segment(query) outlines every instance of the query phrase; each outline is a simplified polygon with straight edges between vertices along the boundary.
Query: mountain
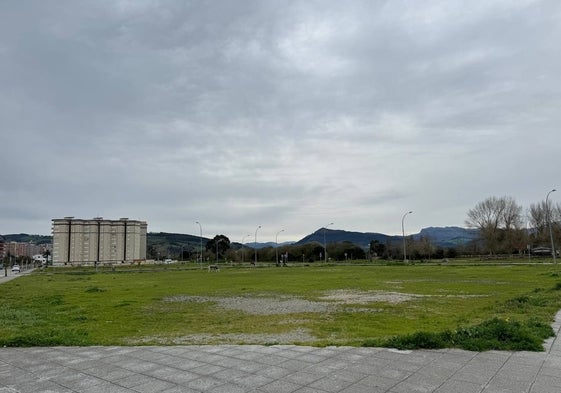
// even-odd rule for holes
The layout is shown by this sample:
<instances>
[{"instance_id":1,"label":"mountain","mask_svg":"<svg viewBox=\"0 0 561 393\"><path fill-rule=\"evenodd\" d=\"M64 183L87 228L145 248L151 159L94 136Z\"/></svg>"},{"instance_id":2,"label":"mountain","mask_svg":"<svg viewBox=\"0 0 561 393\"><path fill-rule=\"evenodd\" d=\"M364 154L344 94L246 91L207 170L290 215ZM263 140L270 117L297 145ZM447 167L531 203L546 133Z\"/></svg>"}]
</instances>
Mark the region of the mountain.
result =
<instances>
[{"instance_id":1,"label":"mountain","mask_svg":"<svg viewBox=\"0 0 561 393\"><path fill-rule=\"evenodd\" d=\"M10 234L2 235L3 239L7 242L29 243L38 244L48 244L52 243L52 236L36 235L31 235L22 233L20 234Z\"/></svg>"},{"instance_id":2,"label":"mountain","mask_svg":"<svg viewBox=\"0 0 561 393\"><path fill-rule=\"evenodd\" d=\"M361 247L366 247L373 240L383 244L402 240L401 236L367 232L358 232L321 228L296 242L287 242L279 243L278 246L289 245L301 245L309 243L330 243L349 242ZM458 227L429 227L423 229L417 234L408 235L415 239L428 238L434 246L447 248L465 245L477 239L479 233L478 229L469 229ZM164 251L171 247L178 250L199 249L201 238L195 235L159 232L160 233L148 232L147 237L147 246ZM52 236L20 234L8 234L3 236L5 241L28 242L39 244L52 243ZM257 243L244 243L244 247L255 248L275 247L275 242ZM232 248L237 249L241 247L241 243L231 242ZM204 248L209 239L203 236L202 240Z\"/></svg>"},{"instance_id":3,"label":"mountain","mask_svg":"<svg viewBox=\"0 0 561 393\"><path fill-rule=\"evenodd\" d=\"M271 247L275 248L274 247L278 246L278 247L295 244L296 243L292 241L288 241L286 242L278 243L278 245L274 242L259 243L252 242L248 243L244 243L244 247L262 249L262 248ZM241 243L235 243L237 244L241 247Z\"/></svg>"},{"instance_id":4,"label":"mountain","mask_svg":"<svg viewBox=\"0 0 561 393\"><path fill-rule=\"evenodd\" d=\"M374 240L384 244L388 242L402 241L402 236L394 236L377 233L371 233L355 232L340 230L333 230L321 228L295 243L297 245L301 245L314 242L322 244L324 243L349 242L359 246L364 247L368 245ZM427 238L436 246L447 248L465 245L478 238L478 230L458 227L430 227L422 229L420 233L411 235L414 239Z\"/></svg>"},{"instance_id":5,"label":"mountain","mask_svg":"<svg viewBox=\"0 0 561 393\"><path fill-rule=\"evenodd\" d=\"M199 245L200 247L201 237L199 236L192 235L186 234L172 233L158 232L159 233L152 232L148 232L147 235L147 246L169 246L184 247L189 248L187 247L191 246L198 249ZM205 247L209 239L204 237L202 239L203 247Z\"/></svg>"},{"instance_id":6,"label":"mountain","mask_svg":"<svg viewBox=\"0 0 561 393\"><path fill-rule=\"evenodd\" d=\"M428 227L421 230L419 234L413 236L416 240L422 237L427 238L434 244L444 248L449 248L464 245L478 239L479 235L479 230L475 229L469 229L458 227Z\"/></svg>"},{"instance_id":7,"label":"mountain","mask_svg":"<svg viewBox=\"0 0 561 393\"><path fill-rule=\"evenodd\" d=\"M332 230L324 228L321 228L295 243L297 245L301 245L314 242L323 244L325 240L326 243L345 242L349 242L364 247L370 244L371 241L375 240L381 243L385 243L389 240L400 240L401 236L391 236L379 233L371 233L355 232L340 230Z\"/></svg>"}]
</instances>

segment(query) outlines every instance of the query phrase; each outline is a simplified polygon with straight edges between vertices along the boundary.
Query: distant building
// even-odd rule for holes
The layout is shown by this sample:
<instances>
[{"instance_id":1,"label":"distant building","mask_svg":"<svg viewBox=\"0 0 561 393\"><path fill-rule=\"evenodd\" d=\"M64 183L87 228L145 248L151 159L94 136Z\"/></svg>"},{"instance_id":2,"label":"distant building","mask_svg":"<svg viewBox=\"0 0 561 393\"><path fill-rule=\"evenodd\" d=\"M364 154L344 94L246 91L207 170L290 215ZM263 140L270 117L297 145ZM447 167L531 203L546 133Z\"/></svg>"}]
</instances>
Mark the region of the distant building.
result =
<instances>
[{"instance_id":1,"label":"distant building","mask_svg":"<svg viewBox=\"0 0 561 393\"><path fill-rule=\"evenodd\" d=\"M7 258L27 258L32 259L33 256L37 254L43 254L47 251L51 252L52 248L51 244L36 244L30 241L24 242L8 241L6 237L0 236L0 260Z\"/></svg>"},{"instance_id":2,"label":"distant building","mask_svg":"<svg viewBox=\"0 0 561 393\"><path fill-rule=\"evenodd\" d=\"M52 231L53 239L52 261L54 266L78 264L117 263L131 263L146 259L146 245L147 223L143 221L130 220L124 217L118 220L106 220L101 217L90 219L76 219L72 217L66 217L61 219L53 219Z\"/></svg>"}]
</instances>

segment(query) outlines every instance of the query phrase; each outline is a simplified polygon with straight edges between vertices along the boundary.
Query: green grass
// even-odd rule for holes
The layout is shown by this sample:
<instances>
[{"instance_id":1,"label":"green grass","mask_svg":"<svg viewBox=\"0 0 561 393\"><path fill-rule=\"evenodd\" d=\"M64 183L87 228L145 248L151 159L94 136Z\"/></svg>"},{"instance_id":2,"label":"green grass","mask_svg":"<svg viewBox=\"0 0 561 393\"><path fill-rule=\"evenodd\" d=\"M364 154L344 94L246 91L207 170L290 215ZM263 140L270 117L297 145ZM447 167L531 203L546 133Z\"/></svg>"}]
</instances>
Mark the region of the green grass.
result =
<instances>
[{"instance_id":1,"label":"green grass","mask_svg":"<svg viewBox=\"0 0 561 393\"><path fill-rule=\"evenodd\" d=\"M540 350L542 341L553 334L550 325L555 314L561 307L561 279L558 267L544 264L528 265L502 265L496 266L452 265L376 266L322 266L279 268L224 268L218 273L182 267L142 267L110 269L96 273L88 269L60 268L34 273L0 285L0 345L11 346L172 344L176 342L189 343L188 337L204 334L210 336L209 343L222 343L224 334L240 334L239 344L261 342L248 334L280 335L305 330L312 338L293 341L298 344L319 345L389 346L401 348L428 348L455 347L478 350L497 349L513 349ZM257 315L221 308L214 299L220 297L276 298L293 297L319 302L325 293L332 290L382 291L417 295L408 301L393 303L385 301L334 306L326 312L296 312L289 314ZM204 302L181 301L171 302L164 299L173 297L202 296L211 298Z\"/></svg>"}]
</instances>

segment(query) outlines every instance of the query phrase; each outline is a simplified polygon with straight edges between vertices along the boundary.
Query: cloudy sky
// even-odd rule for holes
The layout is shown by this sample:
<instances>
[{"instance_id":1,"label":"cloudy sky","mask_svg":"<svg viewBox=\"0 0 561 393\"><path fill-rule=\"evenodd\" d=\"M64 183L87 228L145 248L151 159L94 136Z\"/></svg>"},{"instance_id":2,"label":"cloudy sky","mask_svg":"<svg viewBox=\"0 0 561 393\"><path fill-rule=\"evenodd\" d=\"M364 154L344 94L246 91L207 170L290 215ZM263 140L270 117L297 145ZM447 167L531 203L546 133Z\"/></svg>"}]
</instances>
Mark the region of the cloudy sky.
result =
<instances>
[{"instance_id":1,"label":"cloudy sky","mask_svg":"<svg viewBox=\"0 0 561 393\"><path fill-rule=\"evenodd\" d=\"M227 1L73 0L0 1L0 233L50 234L51 219L65 216L146 219L149 231L199 234L198 220L207 238L222 233L237 241L259 228L258 241L279 241L296 240L332 222L330 229L400 234L402 214L413 211L405 220L407 234L431 226L465 226L466 212L488 196L511 196L525 208L544 199L548 191L561 185L561 3L557 0L328 1L254 0ZM550 198L561 201L561 190Z\"/></svg>"}]
</instances>

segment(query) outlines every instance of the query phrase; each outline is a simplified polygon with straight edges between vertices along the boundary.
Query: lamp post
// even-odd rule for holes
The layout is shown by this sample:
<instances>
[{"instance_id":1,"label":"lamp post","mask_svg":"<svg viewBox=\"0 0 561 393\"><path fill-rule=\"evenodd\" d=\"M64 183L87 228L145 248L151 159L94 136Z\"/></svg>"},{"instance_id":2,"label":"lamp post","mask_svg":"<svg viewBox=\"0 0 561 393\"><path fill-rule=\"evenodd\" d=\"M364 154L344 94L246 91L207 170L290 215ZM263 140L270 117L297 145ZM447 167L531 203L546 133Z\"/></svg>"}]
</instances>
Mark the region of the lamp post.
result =
<instances>
[{"instance_id":1,"label":"lamp post","mask_svg":"<svg viewBox=\"0 0 561 393\"><path fill-rule=\"evenodd\" d=\"M256 228L255 233L255 239L254 243L255 251L255 259L254 264L256 267L258 259L257 254L257 232L261 227L261 225L260 225Z\"/></svg>"},{"instance_id":2,"label":"lamp post","mask_svg":"<svg viewBox=\"0 0 561 393\"><path fill-rule=\"evenodd\" d=\"M548 223L551 245L552 254L554 263L556 264L556 255L554 243L553 239L551 223L550 216L550 211L548 201L549 196L551 193L556 191L556 189L551 189L553 190L549 191L546 197L546 218Z\"/></svg>"},{"instance_id":3,"label":"lamp post","mask_svg":"<svg viewBox=\"0 0 561 393\"><path fill-rule=\"evenodd\" d=\"M225 240L221 238L219 239L217 239L215 243L216 243L216 263L217 265L219 260L218 253L218 244L223 241Z\"/></svg>"},{"instance_id":4,"label":"lamp post","mask_svg":"<svg viewBox=\"0 0 561 393\"><path fill-rule=\"evenodd\" d=\"M241 249L242 257L241 261L243 265L244 259L244 240L245 238L250 236L250 234L243 236L241 242Z\"/></svg>"},{"instance_id":5,"label":"lamp post","mask_svg":"<svg viewBox=\"0 0 561 393\"><path fill-rule=\"evenodd\" d=\"M279 265L278 252L278 235L282 232L284 232L284 229L283 229L276 233L275 240L275 246L276 258L276 262L277 266Z\"/></svg>"},{"instance_id":6,"label":"lamp post","mask_svg":"<svg viewBox=\"0 0 561 393\"><path fill-rule=\"evenodd\" d=\"M329 226L334 224L335 223L331 222L323 228L324 246L324 263L327 263L327 258L326 241L326 230Z\"/></svg>"},{"instance_id":7,"label":"lamp post","mask_svg":"<svg viewBox=\"0 0 561 393\"><path fill-rule=\"evenodd\" d=\"M407 260L406 255L406 244L404 227L404 223L405 217L409 214L413 213L413 211L409 211L403 215L401 222L402 228L403 246L404 258L404 262L405 264Z\"/></svg>"},{"instance_id":8,"label":"lamp post","mask_svg":"<svg viewBox=\"0 0 561 393\"><path fill-rule=\"evenodd\" d=\"M529 227L530 223L529 211L527 211L526 214L526 231L527 245L526 249L528 256L528 261L530 264L531 258L531 254L530 235L530 231Z\"/></svg>"},{"instance_id":9,"label":"lamp post","mask_svg":"<svg viewBox=\"0 0 561 393\"><path fill-rule=\"evenodd\" d=\"M202 268L203 249L202 244L202 225L197 220L196 224L198 224L200 228L200 253L199 258L200 256L200 267Z\"/></svg>"}]
</instances>

